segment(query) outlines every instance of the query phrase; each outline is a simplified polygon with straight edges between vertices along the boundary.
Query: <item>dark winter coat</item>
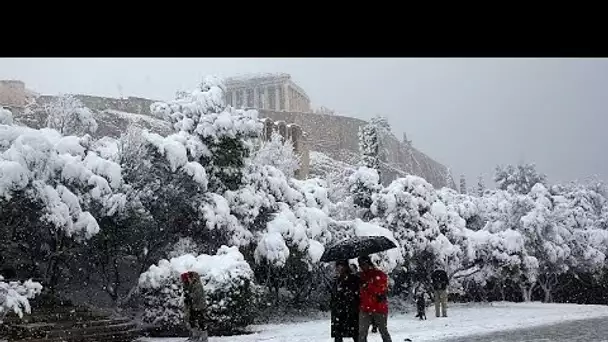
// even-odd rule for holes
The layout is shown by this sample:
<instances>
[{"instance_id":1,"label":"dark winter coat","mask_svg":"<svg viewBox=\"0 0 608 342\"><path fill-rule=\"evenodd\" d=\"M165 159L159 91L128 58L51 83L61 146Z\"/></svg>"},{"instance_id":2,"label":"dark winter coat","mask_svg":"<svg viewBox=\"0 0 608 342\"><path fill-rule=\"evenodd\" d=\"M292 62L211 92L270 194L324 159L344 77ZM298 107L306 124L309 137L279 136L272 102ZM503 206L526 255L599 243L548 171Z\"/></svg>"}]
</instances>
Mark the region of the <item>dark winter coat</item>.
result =
<instances>
[{"instance_id":1,"label":"dark winter coat","mask_svg":"<svg viewBox=\"0 0 608 342\"><path fill-rule=\"evenodd\" d=\"M447 274L444 270L438 269L433 272L431 276L432 284L435 291L442 291L447 289L449 283L449 279Z\"/></svg>"},{"instance_id":2,"label":"dark winter coat","mask_svg":"<svg viewBox=\"0 0 608 342\"><path fill-rule=\"evenodd\" d=\"M351 337L355 338L358 336L359 314L359 276L350 273L346 278L340 278L336 279L332 293L331 304L331 337Z\"/></svg>"},{"instance_id":3,"label":"dark winter coat","mask_svg":"<svg viewBox=\"0 0 608 342\"><path fill-rule=\"evenodd\" d=\"M188 325L192 328L195 328L206 331L206 320L207 312L206 297L204 291L203 285L198 274L194 272L188 272L187 281L183 281L184 295L184 317Z\"/></svg>"}]
</instances>

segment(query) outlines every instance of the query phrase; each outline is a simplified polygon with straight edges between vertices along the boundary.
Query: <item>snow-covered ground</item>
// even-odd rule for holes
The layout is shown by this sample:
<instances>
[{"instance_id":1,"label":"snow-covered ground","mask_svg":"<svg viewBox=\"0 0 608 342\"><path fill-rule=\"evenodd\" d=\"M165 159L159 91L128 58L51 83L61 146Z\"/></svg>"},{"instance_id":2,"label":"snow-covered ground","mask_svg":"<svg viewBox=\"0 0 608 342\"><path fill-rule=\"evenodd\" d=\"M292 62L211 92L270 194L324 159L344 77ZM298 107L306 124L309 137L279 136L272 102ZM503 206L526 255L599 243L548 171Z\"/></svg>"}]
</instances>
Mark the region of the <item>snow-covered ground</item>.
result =
<instances>
[{"instance_id":1,"label":"snow-covered ground","mask_svg":"<svg viewBox=\"0 0 608 342\"><path fill-rule=\"evenodd\" d=\"M389 316L389 329L394 341L402 341L406 338L410 338L415 342L440 340L445 338L465 336L507 330L533 327L590 318L608 317L608 306L564 304L518 303L495 303L491 304L457 305L449 308L449 318L434 318L434 310L431 306L427 312L428 320L423 321L413 318L414 314L397 314ZM256 333L249 335L216 338L210 338L210 342L258 342L328 342L333 341L329 336L329 320L312 320L314 321L285 324L274 324L254 326L252 330ZM143 338L141 342L181 342L185 340L181 338ZM370 333L368 342L378 342L382 340L379 335Z\"/></svg>"}]
</instances>

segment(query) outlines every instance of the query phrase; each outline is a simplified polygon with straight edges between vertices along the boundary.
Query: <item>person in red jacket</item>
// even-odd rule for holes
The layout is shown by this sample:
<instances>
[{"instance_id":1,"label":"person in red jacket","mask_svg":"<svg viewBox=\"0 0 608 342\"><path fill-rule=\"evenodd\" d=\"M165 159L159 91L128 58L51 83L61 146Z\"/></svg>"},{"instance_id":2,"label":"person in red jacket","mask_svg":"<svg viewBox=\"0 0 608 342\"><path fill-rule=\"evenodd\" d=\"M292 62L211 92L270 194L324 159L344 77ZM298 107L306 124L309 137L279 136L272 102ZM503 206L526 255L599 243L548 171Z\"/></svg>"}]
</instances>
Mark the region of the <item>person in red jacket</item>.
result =
<instances>
[{"instance_id":1,"label":"person in red jacket","mask_svg":"<svg viewBox=\"0 0 608 342\"><path fill-rule=\"evenodd\" d=\"M369 257L365 256L357 259L361 270L360 275L360 301L359 324L359 342L367 342L367 337L370 325L373 323L377 326L383 342L393 342L387 328L388 308L387 292L388 294L388 278L386 274L375 267Z\"/></svg>"}]
</instances>

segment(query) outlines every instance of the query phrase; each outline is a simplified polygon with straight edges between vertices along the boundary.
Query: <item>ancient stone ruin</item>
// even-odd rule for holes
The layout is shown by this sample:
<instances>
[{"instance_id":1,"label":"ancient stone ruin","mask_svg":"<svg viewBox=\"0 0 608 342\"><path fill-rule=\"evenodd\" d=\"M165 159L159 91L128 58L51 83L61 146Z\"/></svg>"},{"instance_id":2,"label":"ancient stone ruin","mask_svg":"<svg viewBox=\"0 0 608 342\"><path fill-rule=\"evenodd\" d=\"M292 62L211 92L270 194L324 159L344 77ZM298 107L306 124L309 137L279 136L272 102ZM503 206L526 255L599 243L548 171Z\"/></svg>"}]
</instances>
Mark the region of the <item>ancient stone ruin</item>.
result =
<instances>
[{"instance_id":1,"label":"ancient stone ruin","mask_svg":"<svg viewBox=\"0 0 608 342\"><path fill-rule=\"evenodd\" d=\"M267 127L271 126L293 142L294 147L301 160L301 167L297 174L300 179L308 177L310 169L310 151L322 152L333 159L352 165L357 165L359 160L358 139L358 131L367 121L345 116L316 113L312 112L310 99L304 90L294 82L289 74L264 74L260 75L226 78L226 102L236 108L257 109L261 118L267 119ZM96 112L99 126L96 135L118 137L131 124L162 134L168 134L172 132L171 124L151 116L150 106L155 100L133 97L119 99L86 95L75 95L88 107ZM394 179L409 174L420 175L436 187L456 185L447 183L450 178L448 168L413 147L410 141L401 141L391 134L383 138L381 171L383 183L388 183ZM11 108L17 121L32 127L38 128L43 126L46 118L40 108L56 96L39 95L27 89L22 81L0 81L0 105Z\"/></svg>"}]
</instances>

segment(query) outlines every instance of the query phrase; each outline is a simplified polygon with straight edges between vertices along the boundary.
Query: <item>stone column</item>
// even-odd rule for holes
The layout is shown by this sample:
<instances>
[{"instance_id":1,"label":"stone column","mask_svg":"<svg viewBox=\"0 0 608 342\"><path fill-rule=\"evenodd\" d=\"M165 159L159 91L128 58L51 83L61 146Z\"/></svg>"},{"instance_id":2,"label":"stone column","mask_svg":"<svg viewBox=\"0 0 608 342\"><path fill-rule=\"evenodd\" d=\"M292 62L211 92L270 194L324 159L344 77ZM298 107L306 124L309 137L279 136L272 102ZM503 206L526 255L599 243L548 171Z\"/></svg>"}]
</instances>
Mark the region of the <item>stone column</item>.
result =
<instances>
[{"instance_id":1,"label":"stone column","mask_svg":"<svg viewBox=\"0 0 608 342\"><path fill-rule=\"evenodd\" d=\"M262 105L264 109L269 109L269 90L267 86L265 86L264 89L263 99L263 103Z\"/></svg>"},{"instance_id":2,"label":"stone column","mask_svg":"<svg viewBox=\"0 0 608 342\"><path fill-rule=\"evenodd\" d=\"M248 107L249 106L248 99L248 93L247 89L244 89L240 92L242 92L242 100L241 107L244 108Z\"/></svg>"},{"instance_id":3,"label":"stone column","mask_svg":"<svg viewBox=\"0 0 608 342\"><path fill-rule=\"evenodd\" d=\"M258 98L258 87L254 87L253 90L253 106L255 109L259 109L260 108L260 104Z\"/></svg>"},{"instance_id":4,"label":"stone column","mask_svg":"<svg viewBox=\"0 0 608 342\"><path fill-rule=\"evenodd\" d=\"M280 94L279 85L278 85L274 87L275 89L275 109L276 111L280 111Z\"/></svg>"},{"instance_id":5,"label":"stone column","mask_svg":"<svg viewBox=\"0 0 608 342\"><path fill-rule=\"evenodd\" d=\"M237 97L237 93L236 90L232 90L232 99L231 99L232 101L231 106L236 108L237 100L236 95Z\"/></svg>"},{"instance_id":6,"label":"stone column","mask_svg":"<svg viewBox=\"0 0 608 342\"><path fill-rule=\"evenodd\" d=\"M290 91L291 89L288 84L284 84L283 87L284 99L284 103L285 111L291 111L290 106Z\"/></svg>"}]
</instances>

